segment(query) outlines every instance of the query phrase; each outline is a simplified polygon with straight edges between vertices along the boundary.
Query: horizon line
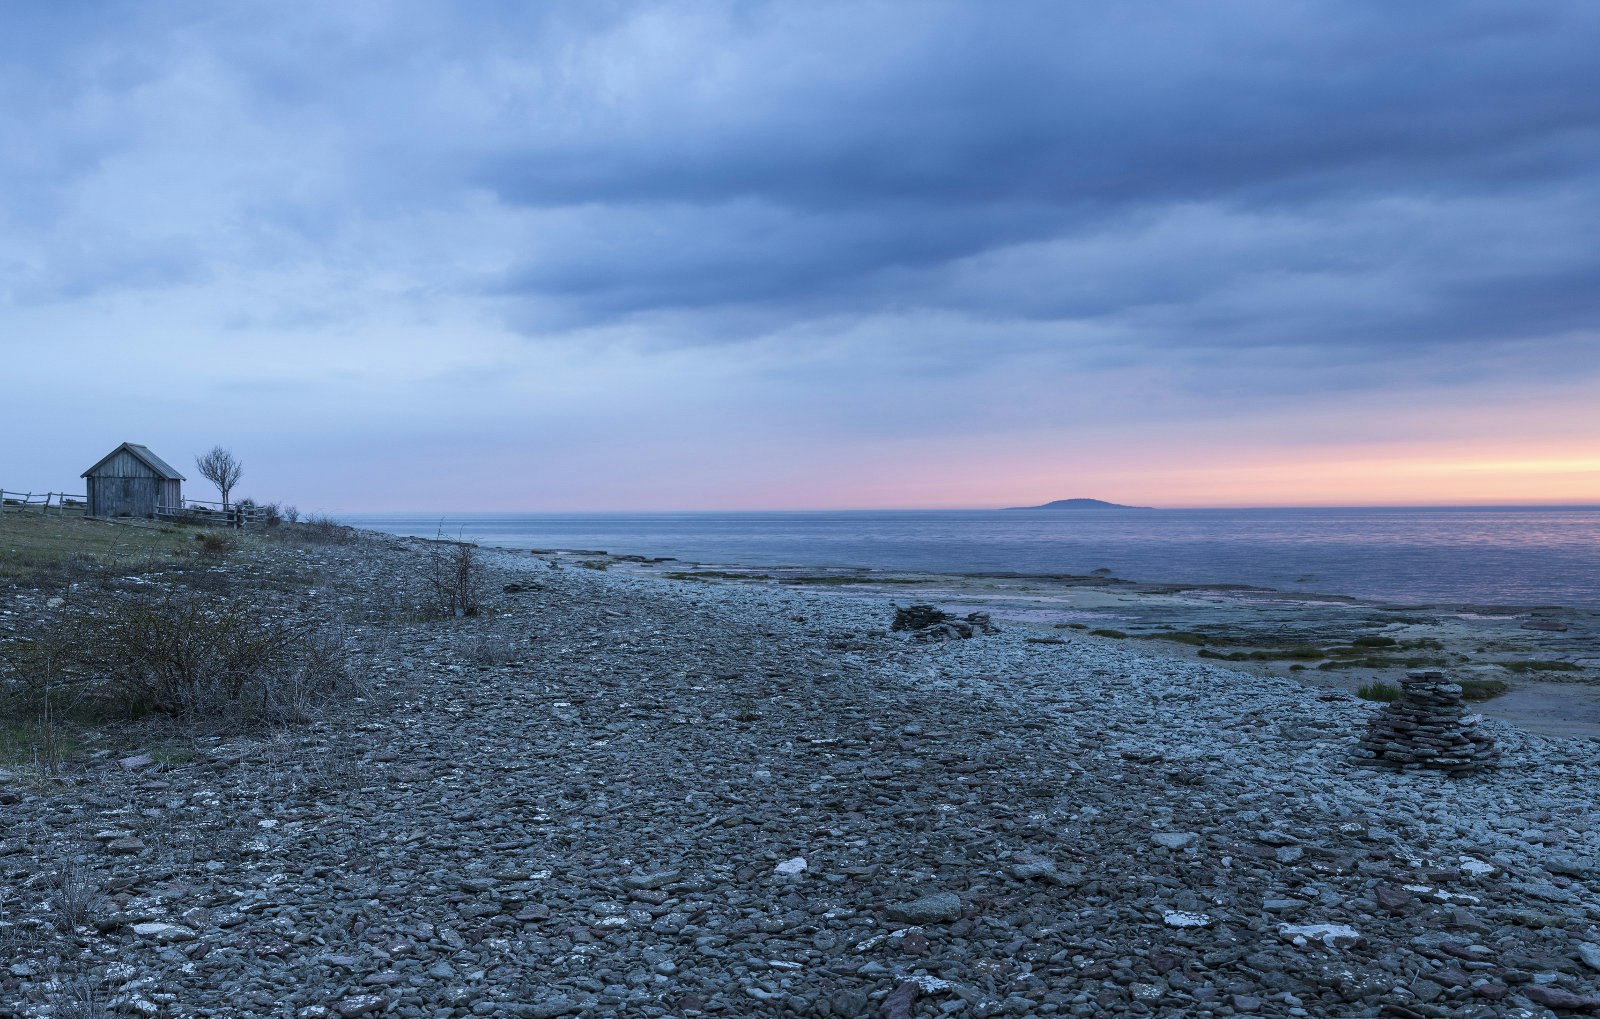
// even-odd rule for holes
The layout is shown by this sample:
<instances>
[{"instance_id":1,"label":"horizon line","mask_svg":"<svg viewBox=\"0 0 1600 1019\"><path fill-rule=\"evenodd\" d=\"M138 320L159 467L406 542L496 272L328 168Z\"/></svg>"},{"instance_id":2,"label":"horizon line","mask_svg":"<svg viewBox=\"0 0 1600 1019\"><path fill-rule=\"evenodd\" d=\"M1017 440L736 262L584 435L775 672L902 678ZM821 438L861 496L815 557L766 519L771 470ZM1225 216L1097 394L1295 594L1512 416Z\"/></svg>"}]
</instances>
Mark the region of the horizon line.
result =
<instances>
[{"instance_id":1,"label":"horizon line","mask_svg":"<svg viewBox=\"0 0 1600 1019\"><path fill-rule=\"evenodd\" d=\"M821 507L600 509L436 509L417 510L395 509L333 510L335 514L357 515L510 514L588 515L729 513L960 512L989 512L1038 510L1063 515L1111 511L1092 509L1044 510L1037 506L988 506L955 505L951 506L855 506ZM1589 502L1413 503L1361 503L1225 504L1115 507L1144 512L1156 511L1330 510L1600 510L1600 501Z\"/></svg>"}]
</instances>

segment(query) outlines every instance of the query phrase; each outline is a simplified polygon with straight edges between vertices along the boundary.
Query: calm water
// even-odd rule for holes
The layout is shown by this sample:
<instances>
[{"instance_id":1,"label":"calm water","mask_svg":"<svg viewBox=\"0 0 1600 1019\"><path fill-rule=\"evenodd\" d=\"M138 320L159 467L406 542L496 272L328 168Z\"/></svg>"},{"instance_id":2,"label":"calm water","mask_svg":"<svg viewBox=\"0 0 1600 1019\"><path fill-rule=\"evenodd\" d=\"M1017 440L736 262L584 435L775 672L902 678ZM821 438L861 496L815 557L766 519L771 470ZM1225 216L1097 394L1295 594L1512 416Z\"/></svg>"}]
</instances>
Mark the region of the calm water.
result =
<instances>
[{"instance_id":1,"label":"calm water","mask_svg":"<svg viewBox=\"0 0 1600 1019\"><path fill-rule=\"evenodd\" d=\"M904 511L629 514L402 514L346 516L347 523L397 534L431 536L439 532L506 547L591 549L717 564L854 567L935 572L1085 573L1103 567L1126 579L1157 582L1245 583L1282 589L1417 602L1440 601L1486 604L1549 604L1600 609L1600 508L1577 509L1333 509L1085 511Z\"/></svg>"}]
</instances>

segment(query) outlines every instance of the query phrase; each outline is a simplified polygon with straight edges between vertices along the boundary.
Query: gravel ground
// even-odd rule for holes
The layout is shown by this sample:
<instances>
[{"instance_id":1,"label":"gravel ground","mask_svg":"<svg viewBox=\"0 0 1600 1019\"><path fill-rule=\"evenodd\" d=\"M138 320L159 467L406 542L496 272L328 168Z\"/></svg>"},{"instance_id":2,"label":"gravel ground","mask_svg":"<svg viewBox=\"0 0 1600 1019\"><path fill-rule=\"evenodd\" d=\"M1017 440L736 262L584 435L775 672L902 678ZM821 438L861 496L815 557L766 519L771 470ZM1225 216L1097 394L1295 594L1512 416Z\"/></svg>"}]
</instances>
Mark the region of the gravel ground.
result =
<instances>
[{"instance_id":1,"label":"gravel ground","mask_svg":"<svg viewBox=\"0 0 1600 1019\"><path fill-rule=\"evenodd\" d=\"M1600 1011L1600 838L1593 799L1600 743L1532 736L1489 721L1505 757L1498 771L1461 779L1363 770L1349 758L1372 704L1290 683L1084 641L1038 643L1015 631L932 645L887 632L893 607L824 591L698 584L558 565L540 556L488 554L492 591L514 582L530 589L493 597L484 616L435 622L394 620L420 556L414 544L369 535L358 544L296 555L334 577L352 626L349 648L374 693L334 716L266 739L202 739L192 760L159 766L107 755L50 784L15 775L0 783L0 1015L397 1016L1548 1016Z\"/></svg>"}]
</instances>

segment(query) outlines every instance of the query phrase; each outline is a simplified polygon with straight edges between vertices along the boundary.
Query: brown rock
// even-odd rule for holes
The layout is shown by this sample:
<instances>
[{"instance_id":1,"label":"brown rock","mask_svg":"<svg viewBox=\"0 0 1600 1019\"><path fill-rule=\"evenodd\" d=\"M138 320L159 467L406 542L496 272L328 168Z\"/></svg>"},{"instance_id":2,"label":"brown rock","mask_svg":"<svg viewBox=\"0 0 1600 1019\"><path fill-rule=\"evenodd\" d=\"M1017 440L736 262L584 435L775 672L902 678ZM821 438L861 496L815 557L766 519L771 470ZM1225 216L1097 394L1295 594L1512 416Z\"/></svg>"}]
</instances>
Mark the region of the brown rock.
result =
<instances>
[{"instance_id":1,"label":"brown rock","mask_svg":"<svg viewBox=\"0 0 1600 1019\"><path fill-rule=\"evenodd\" d=\"M1548 985L1529 984L1521 990L1523 995L1534 1002L1556 1010L1591 1012L1600 1010L1600 997L1579 995L1561 988Z\"/></svg>"},{"instance_id":2,"label":"brown rock","mask_svg":"<svg viewBox=\"0 0 1600 1019\"><path fill-rule=\"evenodd\" d=\"M1386 885L1378 885L1375 890L1375 896L1379 905L1385 909L1393 911L1401 910L1413 901L1413 897L1409 892Z\"/></svg>"}]
</instances>

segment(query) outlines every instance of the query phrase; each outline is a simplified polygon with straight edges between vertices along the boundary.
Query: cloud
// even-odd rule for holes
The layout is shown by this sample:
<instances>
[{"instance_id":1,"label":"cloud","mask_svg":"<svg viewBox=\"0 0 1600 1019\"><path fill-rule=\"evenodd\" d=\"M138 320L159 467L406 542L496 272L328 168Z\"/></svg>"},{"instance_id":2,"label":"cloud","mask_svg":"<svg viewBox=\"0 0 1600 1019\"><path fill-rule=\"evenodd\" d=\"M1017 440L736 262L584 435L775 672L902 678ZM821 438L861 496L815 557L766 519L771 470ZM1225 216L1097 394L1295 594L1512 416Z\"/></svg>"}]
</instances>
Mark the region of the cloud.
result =
<instances>
[{"instance_id":1,"label":"cloud","mask_svg":"<svg viewBox=\"0 0 1600 1019\"><path fill-rule=\"evenodd\" d=\"M17 385L55 394L73 370L46 347L79 350L86 389L111 391L119 378L166 379L162 408L218 414L228 407L356 436L557 432L581 462L651 429L715 458L769 453L790 435L818 443L820 462L865 443L1045 441L1132 417L1174 427L1284 412L1358 428L1338 406L1402 393L1448 410L1486 385L1583 386L1600 377L1600 257L1589 235L1600 206L1600 64L1591 55L1600 9L1584 0L1426 8L1371 2L921 3L475 4L468 8L356 1L313 11L262 4L43 6L0 10L0 333Z\"/></svg>"}]
</instances>

